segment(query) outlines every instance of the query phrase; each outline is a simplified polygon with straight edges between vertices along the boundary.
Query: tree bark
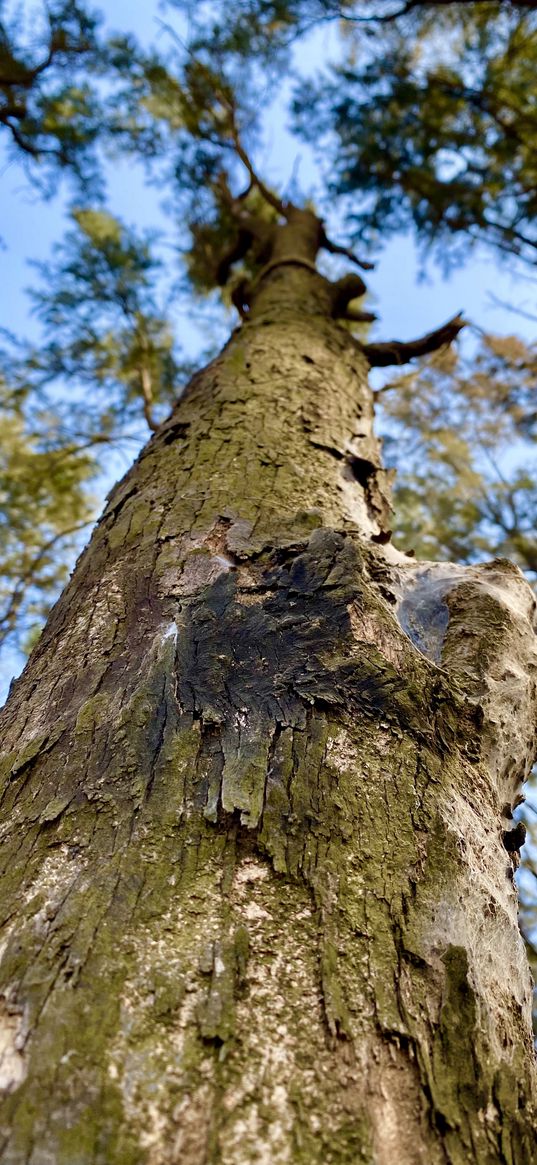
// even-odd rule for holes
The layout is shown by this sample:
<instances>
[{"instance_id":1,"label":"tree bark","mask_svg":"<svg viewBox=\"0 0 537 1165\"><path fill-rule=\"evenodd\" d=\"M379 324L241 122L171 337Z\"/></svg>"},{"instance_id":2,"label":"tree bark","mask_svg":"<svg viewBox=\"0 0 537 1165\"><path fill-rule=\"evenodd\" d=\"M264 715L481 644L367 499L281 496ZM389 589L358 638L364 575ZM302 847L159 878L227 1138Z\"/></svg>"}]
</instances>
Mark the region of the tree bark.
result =
<instances>
[{"instance_id":1,"label":"tree bark","mask_svg":"<svg viewBox=\"0 0 537 1165\"><path fill-rule=\"evenodd\" d=\"M330 1165L529 1165L537 1150L529 972L517 924L512 858L503 844L513 803L534 756L536 650L532 626L534 601L519 572L503 560L473 568L413 563L389 547L387 485L374 435L366 362L355 339L331 317L330 284L314 271L313 215L297 213L250 301L250 313L220 356L191 382L183 398L116 489L3 714L0 930L0 1158L5 1165Z\"/></svg>"}]
</instances>

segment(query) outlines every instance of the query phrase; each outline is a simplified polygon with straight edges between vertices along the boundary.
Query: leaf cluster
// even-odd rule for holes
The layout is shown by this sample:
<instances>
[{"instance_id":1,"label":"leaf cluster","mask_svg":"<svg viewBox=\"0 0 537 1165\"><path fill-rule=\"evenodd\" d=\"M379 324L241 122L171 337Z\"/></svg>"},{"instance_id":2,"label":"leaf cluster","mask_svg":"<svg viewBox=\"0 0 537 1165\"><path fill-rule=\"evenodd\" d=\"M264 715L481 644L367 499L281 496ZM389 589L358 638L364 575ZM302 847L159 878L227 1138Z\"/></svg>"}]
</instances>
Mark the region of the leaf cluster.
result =
<instances>
[{"instance_id":1,"label":"leaf cluster","mask_svg":"<svg viewBox=\"0 0 537 1165\"><path fill-rule=\"evenodd\" d=\"M0 4L0 122L10 134L12 149L28 160L43 164L49 176L57 167L70 169L80 177L94 175L93 151L102 129L99 103L92 77L103 68L105 52L99 38L97 17L79 0L57 0L39 10L31 7L22 20L20 8L11 20L3 11L8 5Z\"/></svg>"},{"instance_id":2,"label":"leaf cluster","mask_svg":"<svg viewBox=\"0 0 537 1165\"><path fill-rule=\"evenodd\" d=\"M30 626L41 623L66 576L66 565L81 540L76 536L94 515L96 501L88 486L105 472L115 454L130 443L137 449L148 426L155 429L175 398L189 366L181 359L166 302L156 283L160 265L151 233L137 234L106 211L85 208L71 212L72 227L48 264L37 266L43 282L31 292L43 339L36 345L7 339L0 361L0 629L0 643L22 642Z\"/></svg>"},{"instance_id":3,"label":"leaf cluster","mask_svg":"<svg viewBox=\"0 0 537 1165\"><path fill-rule=\"evenodd\" d=\"M114 417L124 423L131 421L142 410L150 427L155 425L154 409L171 403L180 368L176 358L176 344L164 304L159 304L155 283L162 263L154 252L156 236L150 232L138 234L103 209L73 209L71 216L75 228L67 233L63 243L57 248L55 262L37 266L43 278L43 287L32 292L36 312L48 338L31 357L32 381L36 384L59 378L66 383L91 386L101 393L110 425Z\"/></svg>"},{"instance_id":4,"label":"leaf cluster","mask_svg":"<svg viewBox=\"0 0 537 1165\"><path fill-rule=\"evenodd\" d=\"M2 418L0 429L0 647L12 639L21 647L32 630L40 627L59 588L66 580L68 562L94 515L95 501L87 487L98 471L98 463L88 450L81 450L74 444L58 438L59 420L50 410L36 410L34 403L20 387L14 392L0 376L0 407Z\"/></svg>"},{"instance_id":5,"label":"leaf cluster","mask_svg":"<svg viewBox=\"0 0 537 1165\"><path fill-rule=\"evenodd\" d=\"M372 245L413 225L419 240L455 262L461 255L452 245L459 238L467 253L469 241L484 240L505 253L536 262L537 174L534 145L537 128L537 14L503 5L447 4L440 9L423 4L414 6L411 34L404 20L394 21L379 38L362 40L347 59L319 80L306 82L297 89L294 107L297 130L309 141L321 146L330 194L345 197L349 224L354 235Z\"/></svg>"},{"instance_id":6,"label":"leaf cluster","mask_svg":"<svg viewBox=\"0 0 537 1165\"><path fill-rule=\"evenodd\" d=\"M537 459L527 453L537 438L537 414L535 406L535 378L537 371L537 351L517 338L485 335L470 353L443 351L383 388L377 396L380 425L384 432L386 457L397 469L395 500L400 543L413 549L419 557L448 559L469 562L505 554L537 578Z\"/></svg>"}]
</instances>

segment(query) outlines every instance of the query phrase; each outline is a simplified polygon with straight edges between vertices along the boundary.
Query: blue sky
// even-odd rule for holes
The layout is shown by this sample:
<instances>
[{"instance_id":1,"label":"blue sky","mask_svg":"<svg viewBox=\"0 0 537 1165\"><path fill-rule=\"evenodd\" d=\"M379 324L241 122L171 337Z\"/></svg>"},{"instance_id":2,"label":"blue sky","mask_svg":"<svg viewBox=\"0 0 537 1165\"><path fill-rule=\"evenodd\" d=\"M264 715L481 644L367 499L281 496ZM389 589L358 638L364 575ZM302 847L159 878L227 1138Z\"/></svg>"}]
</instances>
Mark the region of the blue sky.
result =
<instances>
[{"instance_id":1,"label":"blue sky","mask_svg":"<svg viewBox=\"0 0 537 1165\"><path fill-rule=\"evenodd\" d=\"M367 276L374 307L380 318L373 333L379 338L411 338L438 325L460 310L484 329L497 332L517 332L528 337L534 336L534 325L492 304L491 294L508 302L531 304L531 287L504 266L499 266L485 250L472 250L468 263L447 277L431 261L427 266L425 278L420 278L420 264L412 239L405 237L393 240L380 255L376 269ZM0 253L1 285L8 293L4 295L0 325L22 336L36 336L36 324L29 314L29 301L25 290L35 279L28 261L46 261L55 242L60 241L66 225L65 212L70 192L67 186L61 185L56 196L44 203L20 168L0 155L0 231L5 247ZM309 149L293 140L285 128L283 92L266 118L263 147L258 151L256 161L265 176L284 187L296 171L301 185L307 192L315 190L316 170ZM130 163L115 163L109 170L109 206L129 222L139 225L163 225L171 235L170 221L163 219L159 206L160 192L145 185L141 171ZM99 5L111 30L133 31L144 45L165 38L161 22L172 15L152 0L108 0ZM337 52L337 32L334 27L318 30L298 55L296 63L299 69L321 66ZM178 314L178 331L186 353L194 357L202 345L202 337ZM8 671L19 663L14 656L8 663Z\"/></svg>"}]
</instances>

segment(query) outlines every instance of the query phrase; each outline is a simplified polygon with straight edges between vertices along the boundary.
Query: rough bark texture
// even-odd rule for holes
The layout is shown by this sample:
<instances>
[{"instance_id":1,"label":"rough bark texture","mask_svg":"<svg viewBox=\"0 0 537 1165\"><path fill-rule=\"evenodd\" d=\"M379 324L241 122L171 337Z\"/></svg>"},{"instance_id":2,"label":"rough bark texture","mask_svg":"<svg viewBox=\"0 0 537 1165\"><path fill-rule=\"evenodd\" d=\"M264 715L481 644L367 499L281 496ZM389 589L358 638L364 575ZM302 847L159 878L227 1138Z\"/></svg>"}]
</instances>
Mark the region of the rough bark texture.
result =
<instances>
[{"instance_id":1,"label":"rough bark texture","mask_svg":"<svg viewBox=\"0 0 537 1165\"><path fill-rule=\"evenodd\" d=\"M250 314L218 359L200 374L109 501L108 507L4 712L1 779L0 1156L5 1165L295 1165L529 1165L537 1153L529 975L517 923L512 861L501 841L534 750L536 660L531 595L517 570L502 560L477 569L412 563L385 546L389 516L363 356L352 336L331 317L331 286L314 272L313 216L305 214L289 230L250 301Z\"/></svg>"}]
</instances>

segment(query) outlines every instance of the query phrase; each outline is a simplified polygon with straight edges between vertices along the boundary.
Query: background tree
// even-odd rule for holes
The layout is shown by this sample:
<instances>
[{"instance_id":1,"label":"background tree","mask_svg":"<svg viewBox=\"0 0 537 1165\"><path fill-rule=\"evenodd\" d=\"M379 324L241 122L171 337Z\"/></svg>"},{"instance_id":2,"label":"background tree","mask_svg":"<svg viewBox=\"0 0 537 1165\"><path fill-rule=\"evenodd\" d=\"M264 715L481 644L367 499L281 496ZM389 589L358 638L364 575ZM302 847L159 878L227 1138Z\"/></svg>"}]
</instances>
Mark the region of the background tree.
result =
<instances>
[{"instance_id":1,"label":"background tree","mask_svg":"<svg viewBox=\"0 0 537 1165\"><path fill-rule=\"evenodd\" d=\"M457 262L470 240L485 240L504 253L535 263L535 177L532 144L537 127L531 80L537 48L535 13L502 5L495 21L488 4L415 5L407 26L404 20L390 22L380 43L371 44L369 53L361 53L354 68L347 62L334 70L333 77L303 86L294 104L303 133L322 147L330 191L348 195L348 220L356 237L374 242L412 223L424 245L442 248L447 261ZM356 190L361 191L360 206L356 207Z\"/></svg>"},{"instance_id":2,"label":"background tree","mask_svg":"<svg viewBox=\"0 0 537 1165\"><path fill-rule=\"evenodd\" d=\"M531 348L515 337L484 336L469 356L450 350L439 353L403 375L388 380L378 391L377 399L385 441L386 460L398 468L395 490L399 537L405 547L412 546L418 557L455 559L467 563L500 554L515 560L533 581L537 565L535 534L536 514L535 467L531 460L536 424L534 391L535 355Z\"/></svg>"},{"instance_id":3,"label":"background tree","mask_svg":"<svg viewBox=\"0 0 537 1165\"><path fill-rule=\"evenodd\" d=\"M54 3L39 12L33 10L25 22L20 8L10 14L7 5L1 5L7 11L0 24L0 122L8 132L13 150L29 160L41 163L49 179L56 167L67 168L87 178L92 167L92 155L101 124L92 77L102 64L102 49L99 43L96 18L85 5L67 0L67 3Z\"/></svg>"},{"instance_id":4,"label":"background tree","mask_svg":"<svg viewBox=\"0 0 537 1165\"><path fill-rule=\"evenodd\" d=\"M32 630L40 627L59 588L67 577L66 561L77 535L88 527L91 515L90 500L84 488L87 480L97 471L87 452L54 441L54 419L50 412L40 417L33 412L31 424L26 416L21 392L9 392L4 384L2 396L2 427L0 489L2 519L0 525L2 560L0 623L0 644L13 639L21 646L28 646Z\"/></svg>"},{"instance_id":5,"label":"background tree","mask_svg":"<svg viewBox=\"0 0 537 1165\"><path fill-rule=\"evenodd\" d=\"M39 630L65 578L69 554L81 549L81 537L95 517L96 477L104 481L122 452L132 456L148 428L154 430L174 399L178 377L187 373L188 364L178 362L176 339L154 283L159 264L150 236L136 235L103 210L78 210L71 212L73 227L57 250L56 260L41 269L42 285L33 291L34 310L43 326L43 340L39 345L18 343L7 337L3 360L5 422L2 435L3 477L2 502L5 543L1 571L3 599L2 643L20 643Z\"/></svg>"}]
</instances>

